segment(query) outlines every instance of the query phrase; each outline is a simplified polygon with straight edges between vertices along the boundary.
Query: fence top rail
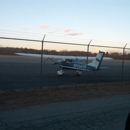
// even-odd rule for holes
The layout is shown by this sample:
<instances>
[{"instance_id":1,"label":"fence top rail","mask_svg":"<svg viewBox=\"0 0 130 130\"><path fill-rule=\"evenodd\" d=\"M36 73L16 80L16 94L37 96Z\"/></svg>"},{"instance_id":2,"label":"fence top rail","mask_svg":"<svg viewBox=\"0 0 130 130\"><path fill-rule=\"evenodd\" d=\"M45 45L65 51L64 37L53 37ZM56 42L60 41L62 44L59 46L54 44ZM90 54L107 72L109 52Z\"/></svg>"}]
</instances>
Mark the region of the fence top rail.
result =
<instances>
[{"instance_id":1,"label":"fence top rail","mask_svg":"<svg viewBox=\"0 0 130 130\"><path fill-rule=\"evenodd\" d=\"M87 46L99 47L110 48L122 49L125 47L121 47L109 46L95 45L82 44L74 43L70 43L66 42L68 43L62 42L51 41L47 41L43 40L45 41L39 40L29 39L15 38L4 37L0 37L0 39L5 39L16 40L27 41L40 42L54 43L57 44L63 44L74 45ZM130 48L124 48L129 50L130 50Z\"/></svg>"},{"instance_id":2,"label":"fence top rail","mask_svg":"<svg viewBox=\"0 0 130 130\"><path fill-rule=\"evenodd\" d=\"M87 44L83 44L75 43L64 42L60 42L48 41L43 41L49 43L62 44L77 45L82 46L89 46Z\"/></svg>"},{"instance_id":3,"label":"fence top rail","mask_svg":"<svg viewBox=\"0 0 130 130\"><path fill-rule=\"evenodd\" d=\"M28 41L41 42L43 42L41 40L37 40L29 39L15 38L4 37L0 37L0 39L4 39L15 40Z\"/></svg>"},{"instance_id":4,"label":"fence top rail","mask_svg":"<svg viewBox=\"0 0 130 130\"><path fill-rule=\"evenodd\" d=\"M91 45L89 46L99 47L110 48L123 49L125 47L120 47L112 46L108 46L96 45ZM129 49L130 49L130 48L129 47Z\"/></svg>"}]
</instances>

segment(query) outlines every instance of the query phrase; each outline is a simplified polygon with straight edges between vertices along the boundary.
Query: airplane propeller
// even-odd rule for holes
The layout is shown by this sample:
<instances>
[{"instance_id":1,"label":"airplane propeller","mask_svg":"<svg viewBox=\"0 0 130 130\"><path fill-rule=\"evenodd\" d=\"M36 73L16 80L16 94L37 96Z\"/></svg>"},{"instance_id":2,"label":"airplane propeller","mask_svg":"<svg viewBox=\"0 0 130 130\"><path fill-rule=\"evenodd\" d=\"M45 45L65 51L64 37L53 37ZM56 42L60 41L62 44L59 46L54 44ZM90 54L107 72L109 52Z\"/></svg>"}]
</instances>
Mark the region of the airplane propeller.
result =
<instances>
[{"instance_id":1,"label":"airplane propeller","mask_svg":"<svg viewBox=\"0 0 130 130\"><path fill-rule=\"evenodd\" d=\"M58 64L58 62L54 62L53 65Z\"/></svg>"},{"instance_id":2,"label":"airplane propeller","mask_svg":"<svg viewBox=\"0 0 130 130\"><path fill-rule=\"evenodd\" d=\"M57 60L59 61L53 63L53 65L58 64L62 61L61 60Z\"/></svg>"}]
</instances>

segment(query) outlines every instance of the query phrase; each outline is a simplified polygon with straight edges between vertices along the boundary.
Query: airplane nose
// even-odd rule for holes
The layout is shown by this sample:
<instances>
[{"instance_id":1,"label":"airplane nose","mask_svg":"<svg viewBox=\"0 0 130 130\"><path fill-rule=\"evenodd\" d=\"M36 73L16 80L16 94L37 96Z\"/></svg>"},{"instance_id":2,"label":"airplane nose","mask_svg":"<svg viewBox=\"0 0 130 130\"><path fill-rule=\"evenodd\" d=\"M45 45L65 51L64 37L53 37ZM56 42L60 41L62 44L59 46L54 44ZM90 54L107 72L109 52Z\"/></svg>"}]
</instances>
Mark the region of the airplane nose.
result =
<instances>
[{"instance_id":1,"label":"airplane nose","mask_svg":"<svg viewBox=\"0 0 130 130\"><path fill-rule=\"evenodd\" d=\"M57 64L57 62L54 62L53 65Z\"/></svg>"}]
</instances>

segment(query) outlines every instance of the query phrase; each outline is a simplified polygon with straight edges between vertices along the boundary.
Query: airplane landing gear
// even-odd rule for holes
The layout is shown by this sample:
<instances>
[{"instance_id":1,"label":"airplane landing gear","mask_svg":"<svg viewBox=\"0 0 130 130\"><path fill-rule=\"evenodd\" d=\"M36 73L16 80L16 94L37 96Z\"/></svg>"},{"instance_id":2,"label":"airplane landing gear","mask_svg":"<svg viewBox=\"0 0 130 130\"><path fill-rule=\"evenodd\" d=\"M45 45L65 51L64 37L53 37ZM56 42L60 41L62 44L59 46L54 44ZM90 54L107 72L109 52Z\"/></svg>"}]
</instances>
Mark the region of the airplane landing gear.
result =
<instances>
[{"instance_id":1,"label":"airplane landing gear","mask_svg":"<svg viewBox=\"0 0 130 130\"><path fill-rule=\"evenodd\" d=\"M80 71L76 71L76 75L79 76L83 73Z\"/></svg>"},{"instance_id":2,"label":"airplane landing gear","mask_svg":"<svg viewBox=\"0 0 130 130\"><path fill-rule=\"evenodd\" d=\"M58 71L57 70L57 75L60 76L64 74L65 72L62 70Z\"/></svg>"}]
</instances>

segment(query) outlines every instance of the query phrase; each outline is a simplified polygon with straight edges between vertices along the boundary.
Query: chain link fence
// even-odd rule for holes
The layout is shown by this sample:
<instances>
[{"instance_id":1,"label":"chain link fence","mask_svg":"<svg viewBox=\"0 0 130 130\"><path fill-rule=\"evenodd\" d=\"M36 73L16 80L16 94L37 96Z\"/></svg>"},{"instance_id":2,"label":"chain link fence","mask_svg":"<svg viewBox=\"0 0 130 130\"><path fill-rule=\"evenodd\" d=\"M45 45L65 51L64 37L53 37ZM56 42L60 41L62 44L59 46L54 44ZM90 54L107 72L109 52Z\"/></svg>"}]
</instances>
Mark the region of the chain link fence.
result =
<instances>
[{"instance_id":1,"label":"chain link fence","mask_svg":"<svg viewBox=\"0 0 130 130\"><path fill-rule=\"evenodd\" d=\"M104 82L102 83L119 82L130 82L130 60L125 59L129 59L130 53L129 55L130 50L129 45L127 48L127 44L122 45L116 44L110 45L103 43L91 40L83 40L79 41L79 39L68 39L63 41L63 37L57 38L51 37L44 35L42 40L37 40L39 39L34 40L26 38L5 37L5 36L0 37L0 49L1 47L0 54L0 89L14 89L36 87L51 87L65 85L83 84L92 83L99 83ZM103 71L101 70L92 72L90 71L84 71L81 76L76 76L75 71L70 70L66 70L66 72L62 77L57 76L57 71L61 69L53 63L58 59L50 59L44 58L43 54L47 54L47 50L50 50L51 50L51 54L56 54L67 55L74 54L71 52L75 52L75 55L78 55L80 50L80 55L86 56L86 60L80 62L87 64L92 61L87 60L89 56L95 56L99 50L106 52L105 56L116 56L117 52L119 57L118 59L117 57L112 60L103 60L101 67L102 66L109 67L109 69ZM20 56L14 55L14 52L17 53L17 51L27 53L37 53L41 54L41 57L30 57ZM11 55L7 55L9 50ZM115 55L109 55L114 53ZM48 51L48 55L50 52ZM1 51L4 50L6 51Z\"/></svg>"}]
</instances>

